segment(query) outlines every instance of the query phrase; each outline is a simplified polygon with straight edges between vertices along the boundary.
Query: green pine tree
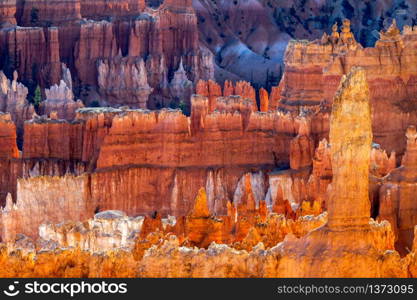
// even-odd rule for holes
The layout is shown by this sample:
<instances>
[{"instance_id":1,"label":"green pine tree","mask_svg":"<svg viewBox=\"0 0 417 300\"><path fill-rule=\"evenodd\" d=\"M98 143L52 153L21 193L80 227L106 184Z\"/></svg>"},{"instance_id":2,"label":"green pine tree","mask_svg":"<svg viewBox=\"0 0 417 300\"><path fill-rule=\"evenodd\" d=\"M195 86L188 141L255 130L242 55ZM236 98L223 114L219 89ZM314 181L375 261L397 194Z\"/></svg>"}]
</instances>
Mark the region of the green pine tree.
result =
<instances>
[{"instance_id":1,"label":"green pine tree","mask_svg":"<svg viewBox=\"0 0 417 300\"><path fill-rule=\"evenodd\" d=\"M181 100L178 106L180 110L181 109L184 114L186 113L186 104L182 101Z\"/></svg>"},{"instance_id":2,"label":"green pine tree","mask_svg":"<svg viewBox=\"0 0 417 300\"><path fill-rule=\"evenodd\" d=\"M35 107L38 107L42 100L41 90L39 85L37 85L37 86L34 93L33 100Z\"/></svg>"}]
</instances>

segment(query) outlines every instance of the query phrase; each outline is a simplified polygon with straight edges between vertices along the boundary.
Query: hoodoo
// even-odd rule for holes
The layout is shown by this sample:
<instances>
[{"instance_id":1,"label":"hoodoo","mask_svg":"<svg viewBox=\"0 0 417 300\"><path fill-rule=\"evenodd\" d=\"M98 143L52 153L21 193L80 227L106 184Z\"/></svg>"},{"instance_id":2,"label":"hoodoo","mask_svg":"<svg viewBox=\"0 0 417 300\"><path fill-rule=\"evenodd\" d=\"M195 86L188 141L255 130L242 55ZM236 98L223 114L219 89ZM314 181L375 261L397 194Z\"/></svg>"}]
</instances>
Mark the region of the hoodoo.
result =
<instances>
[{"instance_id":1,"label":"hoodoo","mask_svg":"<svg viewBox=\"0 0 417 300\"><path fill-rule=\"evenodd\" d=\"M400 255L396 252L386 250L394 250L393 234L388 223L377 223L370 219L370 203L368 193L368 180L372 138L371 121L371 110L369 100L369 91L364 69L358 68L352 68L351 72L343 77L335 97L332 110L330 129L331 159L333 170L333 178L328 206L328 220L325 225L311 232L300 239L294 239L289 236L279 247L281 251L282 258L279 265L279 274L285 277L389 277L406 276L405 270L400 267Z\"/></svg>"}]
</instances>

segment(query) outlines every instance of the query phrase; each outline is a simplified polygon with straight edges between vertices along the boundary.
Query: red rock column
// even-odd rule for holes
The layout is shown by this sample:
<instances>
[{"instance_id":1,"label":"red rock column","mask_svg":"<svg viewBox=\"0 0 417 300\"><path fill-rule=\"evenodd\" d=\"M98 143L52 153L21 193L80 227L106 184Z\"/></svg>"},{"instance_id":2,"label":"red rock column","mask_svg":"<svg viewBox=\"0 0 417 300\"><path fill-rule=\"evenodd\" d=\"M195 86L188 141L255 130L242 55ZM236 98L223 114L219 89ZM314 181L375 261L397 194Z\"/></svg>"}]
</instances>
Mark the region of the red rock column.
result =
<instances>
[{"instance_id":1,"label":"red rock column","mask_svg":"<svg viewBox=\"0 0 417 300\"><path fill-rule=\"evenodd\" d=\"M372 139L371 114L369 99L369 89L364 70L360 68L353 68L350 74L343 77L335 97L332 110L330 131L331 157L333 169L333 179L328 207L328 226L331 228L366 225L369 223L370 213L370 203L368 193L370 156Z\"/></svg>"},{"instance_id":2,"label":"red rock column","mask_svg":"<svg viewBox=\"0 0 417 300\"><path fill-rule=\"evenodd\" d=\"M261 88L259 92L260 98L260 111L263 112L268 112L269 108L269 97L268 93L265 89Z\"/></svg>"},{"instance_id":3,"label":"red rock column","mask_svg":"<svg viewBox=\"0 0 417 300\"><path fill-rule=\"evenodd\" d=\"M402 165L408 168L417 168L417 134L416 127L414 126L409 126L406 133L407 141L407 149L402 161Z\"/></svg>"},{"instance_id":4,"label":"red rock column","mask_svg":"<svg viewBox=\"0 0 417 300\"><path fill-rule=\"evenodd\" d=\"M309 166L311 166L314 153L314 141L310 135L310 126L309 122L306 118L302 118L298 121L299 123L299 130L298 134L295 138L291 140L290 147L290 165L291 169L296 170Z\"/></svg>"},{"instance_id":5,"label":"red rock column","mask_svg":"<svg viewBox=\"0 0 417 300\"><path fill-rule=\"evenodd\" d=\"M13 122L9 113L4 113L0 112L0 159L7 159L16 158L19 156L16 141L16 128Z\"/></svg>"}]
</instances>

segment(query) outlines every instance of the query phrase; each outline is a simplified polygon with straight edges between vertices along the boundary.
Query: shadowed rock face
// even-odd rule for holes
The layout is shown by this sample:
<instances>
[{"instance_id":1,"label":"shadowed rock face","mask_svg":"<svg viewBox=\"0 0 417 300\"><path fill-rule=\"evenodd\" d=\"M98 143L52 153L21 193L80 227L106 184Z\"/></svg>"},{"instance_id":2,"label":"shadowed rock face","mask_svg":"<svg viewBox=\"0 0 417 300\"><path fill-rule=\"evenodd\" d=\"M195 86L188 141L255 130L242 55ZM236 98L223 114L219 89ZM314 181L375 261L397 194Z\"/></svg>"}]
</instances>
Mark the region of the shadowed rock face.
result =
<instances>
[{"instance_id":1,"label":"shadowed rock face","mask_svg":"<svg viewBox=\"0 0 417 300\"><path fill-rule=\"evenodd\" d=\"M22 14L19 18L19 25L29 26L35 26L44 25L42 26L58 25L69 22L73 22L81 19L81 10L80 0L24 0L23 4L21 8Z\"/></svg>"},{"instance_id":2,"label":"shadowed rock face","mask_svg":"<svg viewBox=\"0 0 417 300\"><path fill-rule=\"evenodd\" d=\"M128 0L123 1L113 0L29 0L25 1L5 0L0 3L0 21L8 26L16 24L27 27L34 26L59 26L60 37L61 61L71 62L74 45L80 36L79 23L83 18L97 21L113 19L118 43L124 55L128 50L130 25L127 20L131 20L145 13L152 15L152 11L147 5L158 11L165 11L164 16L173 25L184 16L193 27L177 29L179 41L176 46L189 41L210 49L212 56L216 57L216 79L221 82L228 80L246 80L268 88L277 84L283 72L283 60L286 47L290 39L313 39L320 38L323 32L331 33L333 24L337 23L341 24L343 19L347 18L351 20L351 28L357 40L365 46L372 46L379 37L378 31L386 29L394 18L400 27L414 24L417 7L413 1L407 0L368 1L352 0L299 0L283 1L251 0L227 1L189 0L162 1ZM172 64L168 61L168 72L171 73L178 67L179 59L175 58ZM55 77L44 86L58 83ZM30 69L33 64L31 60L27 64ZM193 8L198 16L193 16ZM191 59L186 64L192 66ZM54 44L50 49L58 47ZM195 22L189 22L193 17ZM26 50L25 56L30 56ZM174 19L169 16L172 12ZM42 40L35 39L42 44ZM38 69L43 69L43 64ZM164 37L169 40L169 36Z\"/></svg>"},{"instance_id":3,"label":"shadowed rock face","mask_svg":"<svg viewBox=\"0 0 417 300\"><path fill-rule=\"evenodd\" d=\"M159 108L172 104L178 107L179 103L188 101L198 80L202 79L206 80L214 78L213 54L199 43L197 19L190 1L167 1L156 9L146 8L143 0L112 1L43 0L19 2L17 18L19 26L15 26L16 21L10 19L8 9L12 1L3 1L0 5L0 16L7 25L0 29L0 52L3 58L0 62L0 66L9 77L15 69L19 72L22 81L29 89L32 96L38 83L42 89L60 84L62 77L60 66L62 62L66 63L73 76L73 86L76 97L82 99L86 104L97 103L104 105Z\"/></svg>"},{"instance_id":4,"label":"shadowed rock face","mask_svg":"<svg viewBox=\"0 0 417 300\"><path fill-rule=\"evenodd\" d=\"M77 109L84 107L83 103L79 100L75 101L73 92L72 87L72 81L71 74L68 68L67 69L64 63L62 66L62 78L59 84L54 85L48 89L45 89L45 97L46 99L41 102L39 106L39 110L40 114L48 116L53 115L57 118L66 120L70 121L75 119Z\"/></svg>"},{"instance_id":5,"label":"shadowed rock face","mask_svg":"<svg viewBox=\"0 0 417 300\"><path fill-rule=\"evenodd\" d=\"M148 99L153 90L148 83L147 71L143 59L118 58L111 61L98 61L98 80L99 92L102 96L104 100L101 104L103 106L114 106L114 107L127 105L133 108L147 108Z\"/></svg>"},{"instance_id":6,"label":"shadowed rock face","mask_svg":"<svg viewBox=\"0 0 417 300\"><path fill-rule=\"evenodd\" d=\"M417 205L414 197L417 187L417 169L416 151L417 147L416 140L416 127L410 126L406 132L407 148L400 167L391 171L384 181L379 193L380 201L379 219L389 221L396 235L397 246L402 254L407 254L412 248L414 227L417 221L416 216Z\"/></svg>"},{"instance_id":7,"label":"shadowed rock face","mask_svg":"<svg viewBox=\"0 0 417 300\"><path fill-rule=\"evenodd\" d=\"M27 97L28 93L28 89L24 85L17 81L18 77L17 71L13 73L13 80L8 80L3 72L0 72L0 83L1 87L0 94L0 111L10 113L11 118L16 125L17 129L17 133L20 142L23 132L24 122L32 118L35 113L33 105L28 102Z\"/></svg>"}]
</instances>

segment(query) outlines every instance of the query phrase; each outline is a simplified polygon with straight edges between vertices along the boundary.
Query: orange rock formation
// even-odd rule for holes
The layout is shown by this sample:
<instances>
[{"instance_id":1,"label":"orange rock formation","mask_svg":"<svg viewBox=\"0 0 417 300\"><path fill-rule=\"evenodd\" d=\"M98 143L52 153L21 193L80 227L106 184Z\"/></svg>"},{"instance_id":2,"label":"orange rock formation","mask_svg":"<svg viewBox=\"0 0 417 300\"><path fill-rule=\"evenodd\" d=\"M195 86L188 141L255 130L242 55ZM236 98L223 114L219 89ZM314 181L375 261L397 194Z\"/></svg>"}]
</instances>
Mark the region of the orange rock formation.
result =
<instances>
[{"instance_id":1,"label":"orange rock formation","mask_svg":"<svg viewBox=\"0 0 417 300\"><path fill-rule=\"evenodd\" d=\"M384 178L383 184L380 190L380 199L379 218L390 222L393 229L396 234L397 241L397 245L403 255L411 251L413 243L414 227L417 223L416 216L416 205L413 197L416 187L416 172L417 162L416 158L417 148L416 140L417 134L414 126L410 126L407 130L406 134L407 142L407 149L402 162L402 166L391 171L388 176Z\"/></svg>"},{"instance_id":2,"label":"orange rock formation","mask_svg":"<svg viewBox=\"0 0 417 300\"><path fill-rule=\"evenodd\" d=\"M398 137L408 125L417 121L414 105L415 83L414 57L416 32L407 26L401 35L395 23L381 34L375 48L364 48L356 42L347 19L340 29L335 25L332 33L312 42L290 41L285 57L286 69L280 84L269 91L260 88L259 95L250 83L225 81L223 88L214 81L213 55L199 44L196 17L189 0L167 0L157 9L146 9L143 0L114 1L56 0L53 8L48 1L26 1L15 16L15 1L4 1L0 7L0 51L6 59L0 63L8 76L15 67L24 81L40 83L44 100L36 109L27 101L28 89L19 82L15 71L12 81L0 72L0 112L0 146L0 224L2 276L117 277L364 277L397 277L416 276L416 210L413 201L416 178L416 129L410 126L407 132L407 144L401 167L396 168L406 145ZM85 108L74 96L75 91L89 104L111 105L119 108ZM178 109L146 110L168 106L182 108L187 114Z\"/></svg>"},{"instance_id":3,"label":"orange rock formation","mask_svg":"<svg viewBox=\"0 0 417 300\"><path fill-rule=\"evenodd\" d=\"M324 113L331 105L341 76L348 73L355 66L363 67L366 72L369 85L372 108L372 124L376 143L389 152L394 151L398 154L402 154L405 149L405 143L399 142L403 133L409 125L417 123L417 115L414 108L415 96L415 78L417 74L411 62L415 51L416 33L411 27L405 26L402 35L394 22L388 30L381 32L381 38L373 48L364 48L356 42L349 28L347 21L342 25L342 31L339 35L336 25L332 37L325 35L323 39L310 42L302 41L293 41L289 43L285 56L286 69L280 84L281 94L279 108L298 113L307 107L314 111L320 108ZM312 121L319 123L327 120ZM311 132L316 133L314 126ZM386 119L393 120L387 123ZM321 124L327 128L327 124Z\"/></svg>"},{"instance_id":4,"label":"orange rock formation","mask_svg":"<svg viewBox=\"0 0 417 300\"><path fill-rule=\"evenodd\" d=\"M328 205L328 221L326 225L311 232L299 240L289 238L281 245L281 253L283 257L278 268L284 276L333 277L353 277L360 276L365 277L406 276L406 270L402 266L397 252L384 252L393 248L393 235L387 223L377 224L370 221L370 204L368 192L368 182L371 144L372 140L371 117L369 98L369 91L364 70L354 67L351 72L343 78L333 103L330 132L331 154L333 170L333 178Z\"/></svg>"}]
</instances>

